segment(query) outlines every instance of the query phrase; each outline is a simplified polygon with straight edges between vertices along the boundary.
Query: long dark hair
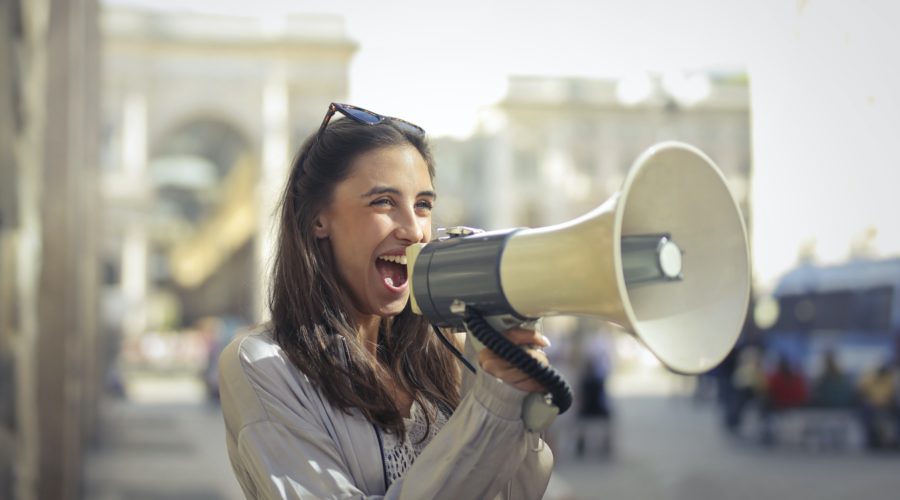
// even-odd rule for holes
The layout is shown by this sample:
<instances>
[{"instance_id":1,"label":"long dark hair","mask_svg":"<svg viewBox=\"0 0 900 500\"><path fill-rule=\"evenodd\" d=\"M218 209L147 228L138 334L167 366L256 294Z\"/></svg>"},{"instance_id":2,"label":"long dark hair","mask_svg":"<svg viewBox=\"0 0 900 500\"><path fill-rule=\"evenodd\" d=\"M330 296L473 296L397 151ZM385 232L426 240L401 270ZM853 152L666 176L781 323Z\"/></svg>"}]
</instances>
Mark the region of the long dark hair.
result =
<instances>
[{"instance_id":1,"label":"long dark hair","mask_svg":"<svg viewBox=\"0 0 900 500\"><path fill-rule=\"evenodd\" d=\"M269 301L275 339L298 369L317 385L330 403L347 412L357 409L365 418L391 432L402 436L403 420L386 380L391 380L420 404L427 401L437 408L451 410L458 405L460 373L456 361L431 330L427 321L411 312L408 304L398 316L381 320L375 358L363 346L350 310L348 293L339 281L329 240L314 237L314 223L319 213L329 205L335 186L351 174L350 164L357 155L379 148L408 144L416 148L427 163L430 177L434 179L434 160L425 137L398 128L389 121L376 125L359 124L348 118L334 121L321 133L306 140L294 161L279 205L279 229ZM429 426L433 417L426 412Z\"/></svg>"}]
</instances>

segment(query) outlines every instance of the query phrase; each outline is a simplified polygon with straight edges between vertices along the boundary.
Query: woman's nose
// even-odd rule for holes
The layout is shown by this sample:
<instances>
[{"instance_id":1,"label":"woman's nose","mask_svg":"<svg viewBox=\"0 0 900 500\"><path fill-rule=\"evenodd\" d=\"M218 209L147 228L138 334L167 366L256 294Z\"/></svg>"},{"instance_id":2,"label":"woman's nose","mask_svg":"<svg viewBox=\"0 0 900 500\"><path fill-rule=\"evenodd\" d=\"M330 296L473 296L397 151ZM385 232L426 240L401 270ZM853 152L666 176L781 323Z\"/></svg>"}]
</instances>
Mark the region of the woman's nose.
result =
<instances>
[{"instance_id":1,"label":"woman's nose","mask_svg":"<svg viewBox=\"0 0 900 500\"><path fill-rule=\"evenodd\" d=\"M423 218L417 216L413 210L404 212L397 222L397 228L395 232L396 236L400 239L412 243L416 243L422 241L425 235L424 228L427 223Z\"/></svg>"}]
</instances>

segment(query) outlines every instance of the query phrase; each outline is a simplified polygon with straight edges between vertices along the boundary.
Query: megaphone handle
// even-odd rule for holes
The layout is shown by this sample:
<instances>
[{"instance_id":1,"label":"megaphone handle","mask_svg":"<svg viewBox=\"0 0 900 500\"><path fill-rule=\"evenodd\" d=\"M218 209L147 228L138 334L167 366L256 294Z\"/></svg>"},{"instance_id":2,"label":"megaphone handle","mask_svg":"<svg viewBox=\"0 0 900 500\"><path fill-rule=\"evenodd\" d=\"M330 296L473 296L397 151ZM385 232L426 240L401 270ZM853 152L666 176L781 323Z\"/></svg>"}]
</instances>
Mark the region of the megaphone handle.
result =
<instances>
[{"instance_id":1,"label":"megaphone handle","mask_svg":"<svg viewBox=\"0 0 900 500\"><path fill-rule=\"evenodd\" d=\"M548 393L530 393L523 402L522 411L522 418L526 428L529 432L542 432L548 428L560 413L560 409L553 404L551 395ZM540 319L536 319L521 323L517 328L543 333L542 323ZM489 323L491 323L491 318L486 318Z\"/></svg>"},{"instance_id":2,"label":"megaphone handle","mask_svg":"<svg viewBox=\"0 0 900 500\"><path fill-rule=\"evenodd\" d=\"M522 409L522 419L526 429L530 432L543 432L555 419L560 412L558 407L553 404L549 394L539 393L530 393L523 402ZM473 334L471 341L476 351L486 348ZM523 324L522 328L531 329L526 327L532 323Z\"/></svg>"},{"instance_id":3,"label":"megaphone handle","mask_svg":"<svg viewBox=\"0 0 900 500\"><path fill-rule=\"evenodd\" d=\"M476 311L467 307L465 318L466 329L472 334L475 349L489 348L498 355L535 379L549 390L550 394L531 393L524 402L522 417L527 430L540 433L550 425L557 414L565 412L571 404L572 392L567 382L551 367L542 364L525 352L523 348L512 343ZM534 329L535 324L531 322L525 326ZM500 322L506 326L508 322Z\"/></svg>"}]
</instances>

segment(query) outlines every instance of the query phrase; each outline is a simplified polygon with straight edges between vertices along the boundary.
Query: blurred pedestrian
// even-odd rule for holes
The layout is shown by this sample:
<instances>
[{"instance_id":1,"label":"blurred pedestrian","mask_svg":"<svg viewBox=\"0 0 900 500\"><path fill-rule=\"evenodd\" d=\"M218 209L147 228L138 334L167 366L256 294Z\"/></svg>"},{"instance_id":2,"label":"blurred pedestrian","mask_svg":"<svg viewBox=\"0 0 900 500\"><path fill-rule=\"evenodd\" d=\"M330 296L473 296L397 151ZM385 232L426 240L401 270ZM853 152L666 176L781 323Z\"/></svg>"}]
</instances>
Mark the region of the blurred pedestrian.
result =
<instances>
[{"instance_id":1,"label":"blurred pedestrian","mask_svg":"<svg viewBox=\"0 0 900 500\"><path fill-rule=\"evenodd\" d=\"M795 368L787 356L782 354L779 358L776 368L767 378L767 384L766 401L769 408L776 411L801 406L807 403L809 396L807 383L801 372Z\"/></svg>"},{"instance_id":2,"label":"blurred pedestrian","mask_svg":"<svg viewBox=\"0 0 900 500\"><path fill-rule=\"evenodd\" d=\"M747 345L740 349L734 371L731 380L732 387L725 405L725 421L726 429L733 433L739 432L746 409L749 405L755 404L759 406L765 397L767 383L763 365L763 357L760 349L753 345Z\"/></svg>"},{"instance_id":3,"label":"blurred pedestrian","mask_svg":"<svg viewBox=\"0 0 900 500\"><path fill-rule=\"evenodd\" d=\"M897 377L894 367L891 363L883 363L874 370L863 374L857 386L859 394L860 407L859 411L861 422L865 432L866 446L871 449L882 449L896 444L895 411L895 397L897 389Z\"/></svg>"},{"instance_id":4,"label":"blurred pedestrian","mask_svg":"<svg viewBox=\"0 0 900 500\"><path fill-rule=\"evenodd\" d=\"M786 355L782 354L779 358L775 370L766 378L766 391L762 411L763 423L762 440L764 444L773 444L775 439L773 426L775 416L782 411L802 406L808 403L809 395L808 385L802 373L793 366L790 360Z\"/></svg>"},{"instance_id":5,"label":"blurred pedestrian","mask_svg":"<svg viewBox=\"0 0 900 500\"><path fill-rule=\"evenodd\" d=\"M596 341L590 343L579 380L578 389L578 415L576 445L576 454L580 457L584 456L589 450L593 441L600 440L599 449L603 455L610 455L612 445L612 430L610 424L612 414L606 387L606 381L610 371L610 360L604 344L599 341L600 337L596 335Z\"/></svg>"},{"instance_id":6,"label":"blurred pedestrian","mask_svg":"<svg viewBox=\"0 0 900 500\"><path fill-rule=\"evenodd\" d=\"M854 400L854 389L851 379L840 366L835 351L829 350L824 353L822 371L815 379L813 383L811 402L815 406L832 408L851 407Z\"/></svg>"}]
</instances>

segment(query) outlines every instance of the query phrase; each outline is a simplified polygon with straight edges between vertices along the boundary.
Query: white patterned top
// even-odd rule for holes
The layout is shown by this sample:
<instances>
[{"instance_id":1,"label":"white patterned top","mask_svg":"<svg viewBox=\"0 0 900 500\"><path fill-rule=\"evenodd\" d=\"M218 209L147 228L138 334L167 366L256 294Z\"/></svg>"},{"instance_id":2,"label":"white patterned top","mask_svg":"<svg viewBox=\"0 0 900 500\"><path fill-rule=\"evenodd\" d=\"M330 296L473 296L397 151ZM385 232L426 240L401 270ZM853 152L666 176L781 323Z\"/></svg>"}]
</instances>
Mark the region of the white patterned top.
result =
<instances>
[{"instance_id":1,"label":"white patterned top","mask_svg":"<svg viewBox=\"0 0 900 500\"><path fill-rule=\"evenodd\" d=\"M389 485L403 475L426 446L444 425L447 421L447 416L439 411L430 412L436 415L431 424L426 437L426 423L425 410L414 400L410 410L410 418L403 418L406 431L406 436L399 436L388 433L383 434L384 439L383 446L385 466Z\"/></svg>"}]
</instances>

